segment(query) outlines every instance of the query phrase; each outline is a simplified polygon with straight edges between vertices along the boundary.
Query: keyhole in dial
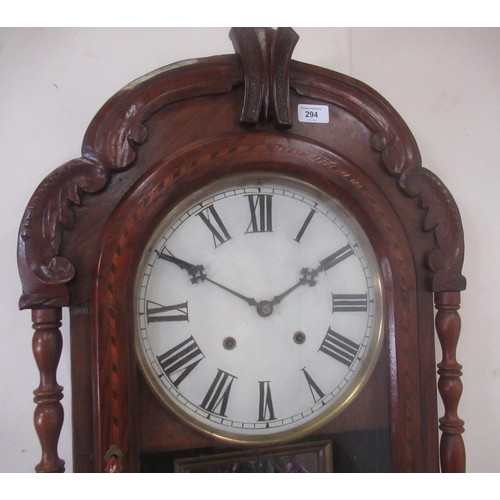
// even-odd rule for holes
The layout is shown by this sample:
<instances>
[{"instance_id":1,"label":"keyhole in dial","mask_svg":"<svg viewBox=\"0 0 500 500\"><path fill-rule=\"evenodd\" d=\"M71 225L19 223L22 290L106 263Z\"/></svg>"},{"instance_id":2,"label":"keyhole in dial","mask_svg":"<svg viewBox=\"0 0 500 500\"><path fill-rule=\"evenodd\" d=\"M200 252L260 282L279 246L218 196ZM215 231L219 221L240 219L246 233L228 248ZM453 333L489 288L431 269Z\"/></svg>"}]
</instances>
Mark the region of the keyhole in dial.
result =
<instances>
[{"instance_id":1,"label":"keyhole in dial","mask_svg":"<svg viewBox=\"0 0 500 500\"><path fill-rule=\"evenodd\" d=\"M223 347L227 350L231 350L235 348L236 346L236 340L232 337L226 337L223 341Z\"/></svg>"},{"instance_id":2,"label":"keyhole in dial","mask_svg":"<svg viewBox=\"0 0 500 500\"><path fill-rule=\"evenodd\" d=\"M304 343L306 339L306 335L301 331L294 332L293 339L296 344L302 344Z\"/></svg>"}]
</instances>

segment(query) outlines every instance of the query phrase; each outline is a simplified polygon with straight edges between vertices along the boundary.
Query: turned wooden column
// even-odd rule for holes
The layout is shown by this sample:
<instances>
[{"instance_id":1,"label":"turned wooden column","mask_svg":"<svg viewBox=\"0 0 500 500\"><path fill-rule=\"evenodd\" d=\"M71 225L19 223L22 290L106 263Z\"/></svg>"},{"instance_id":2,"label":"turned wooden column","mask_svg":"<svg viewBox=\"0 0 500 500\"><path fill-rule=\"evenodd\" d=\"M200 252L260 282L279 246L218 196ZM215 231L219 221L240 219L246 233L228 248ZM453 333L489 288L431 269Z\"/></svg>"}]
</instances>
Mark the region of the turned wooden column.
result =
<instances>
[{"instance_id":1,"label":"turned wooden column","mask_svg":"<svg viewBox=\"0 0 500 500\"><path fill-rule=\"evenodd\" d=\"M59 458L57 448L64 417L63 407L60 402L63 397L63 388L57 383L56 376L57 369L62 349L62 336L60 330L62 314L61 308L46 308L42 309L34 309L32 313L33 327L35 331L32 343L34 356L40 373L40 384L34 392L34 401L37 405L34 415L34 424L41 444L42 456L40 463L35 467L36 472L65 472L64 461Z\"/></svg>"},{"instance_id":2,"label":"turned wooden column","mask_svg":"<svg viewBox=\"0 0 500 500\"><path fill-rule=\"evenodd\" d=\"M465 454L465 447L462 435L464 431L464 421L458 417L458 406L462 392L461 370L462 366L456 361L456 349L459 338L461 326L461 320L458 311L460 307L460 292L440 292L435 294L435 305L437 310L436 319L436 329L442 350L442 360L438 365L438 387L444 406L445 414L439 420L442 433L440 446L441 468L442 472L465 472L466 465Z\"/></svg>"}]
</instances>

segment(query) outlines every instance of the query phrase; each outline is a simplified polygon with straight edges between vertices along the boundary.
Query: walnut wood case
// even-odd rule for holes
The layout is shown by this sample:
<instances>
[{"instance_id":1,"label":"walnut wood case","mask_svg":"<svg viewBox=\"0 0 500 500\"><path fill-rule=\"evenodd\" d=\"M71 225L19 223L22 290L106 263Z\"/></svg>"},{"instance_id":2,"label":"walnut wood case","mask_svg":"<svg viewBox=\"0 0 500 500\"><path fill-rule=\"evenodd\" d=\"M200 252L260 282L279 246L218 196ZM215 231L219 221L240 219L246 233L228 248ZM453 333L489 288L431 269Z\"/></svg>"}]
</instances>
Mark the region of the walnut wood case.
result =
<instances>
[{"instance_id":1,"label":"walnut wood case","mask_svg":"<svg viewBox=\"0 0 500 500\"><path fill-rule=\"evenodd\" d=\"M118 446L123 471L140 471L140 457L157 452L170 452L217 447L217 442L198 434L172 416L155 400L138 371L133 346L132 294L135 271L142 248L156 223L183 197L215 179L234 173L261 170L283 172L318 186L342 200L356 216L371 240L381 267L385 303L385 345L377 368L363 392L346 411L316 434L319 439L340 432L387 427L391 471L465 471L463 422L456 413L463 385L455 351L460 331L460 292L466 288L461 272L464 246L460 216L452 196L436 175L422 167L417 144L406 124L388 102L367 85L345 75L290 59L298 37L292 29L234 28L229 33L237 54L188 61L161 68L131 83L111 98L96 115L85 134L81 156L54 170L35 191L22 220L18 242L18 260L23 290L19 308L31 309L34 326L33 349L40 373L40 385L35 391L35 426L41 443L42 459L35 469L40 472L63 472L65 463L57 454L58 436L63 423L62 390L55 376L62 345L60 326L62 307L70 308L74 468L78 472L104 471L111 446ZM298 104L328 106L329 123L309 123L298 121ZM443 350L436 385L435 327ZM437 418L437 387L444 403L444 416Z\"/></svg>"}]
</instances>

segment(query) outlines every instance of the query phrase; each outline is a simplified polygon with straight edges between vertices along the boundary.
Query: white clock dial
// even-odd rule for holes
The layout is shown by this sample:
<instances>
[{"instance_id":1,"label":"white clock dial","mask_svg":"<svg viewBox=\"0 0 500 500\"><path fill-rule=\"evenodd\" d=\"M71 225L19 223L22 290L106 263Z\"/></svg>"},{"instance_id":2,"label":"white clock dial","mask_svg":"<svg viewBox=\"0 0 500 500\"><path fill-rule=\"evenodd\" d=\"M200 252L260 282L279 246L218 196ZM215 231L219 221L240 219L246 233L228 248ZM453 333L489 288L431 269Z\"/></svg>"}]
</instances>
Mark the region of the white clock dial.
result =
<instances>
[{"instance_id":1,"label":"white clock dial","mask_svg":"<svg viewBox=\"0 0 500 500\"><path fill-rule=\"evenodd\" d=\"M338 202L305 183L283 176L260 173L223 179L190 196L168 215L150 241L144 254L136 285L136 345L141 367L156 394L170 409L199 429L224 439L242 442L275 442L309 432L340 411L353 397L372 370L381 344L381 317L382 303L376 259L365 235L354 219Z\"/></svg>"}]
</instances>

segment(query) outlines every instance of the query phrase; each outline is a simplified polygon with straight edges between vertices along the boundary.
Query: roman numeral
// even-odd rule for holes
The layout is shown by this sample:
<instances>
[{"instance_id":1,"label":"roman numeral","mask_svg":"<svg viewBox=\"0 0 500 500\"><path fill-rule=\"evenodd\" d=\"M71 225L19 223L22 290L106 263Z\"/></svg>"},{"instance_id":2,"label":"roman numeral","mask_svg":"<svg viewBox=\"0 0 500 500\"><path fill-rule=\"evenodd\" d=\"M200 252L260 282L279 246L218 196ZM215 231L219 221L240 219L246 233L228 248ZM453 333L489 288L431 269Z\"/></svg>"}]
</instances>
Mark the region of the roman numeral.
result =
<instances>
[{"instance_id":1,"label":"roman numeral","mask_svg":"<svg viewBox=\"0 0 500 500\"><path fill-rule=\"evenodd\" d=\"M295 241L299 243L303 235L310 223L312 219L316 212L312 207L308 215L294 240Z\"/></svg>"},{"instance_id":2,"label":"roman numeral","mask_svg":"<svg viewBox=\"0 0 500 500\"><path fill-rule=\"evenodd\" d=\"M359 349L359 345L345 337L335 332L330 328L329 328L319 350L324 353L347 366L350 366L354 360Z\"/></svg>"},{"instance_id":3,"label":"roman numeral","mask_svg":"<svg viewBox=\"0 0 500 500\"><path fill-rule=\"evenodd\" d=\"M219 369L218 370L217 374L210 387L201 405L201 407L210 412L226 417L226 414L225 414L232 385L233 382L236 377Z\"/></svg>"},{"instance_id":4,"label":"roman numeral","mask_svg":"<svg viewBox=\"0 0 500 500\"><path fill-rule=\"evenodd\" d=\"M231 239L231 237L228 231L224 225L219 215L216 211L214 206L211 205L202 211L197 214L200 218L205 224L211 232L213 236L214 246L216 248Z\"/></svg>"},{"instance_id":5,"label":"roman numeral","mask_svg":"<svg viewBox=\"0 0 500 500\"><path fill-rule=\"evenodd\" d=\"M180 343L162 355L157 357L158 362L165 373L170 379L175 387L178 387L181 382L186 378L199 363L204 358L203 354L192 336ZM172 375L177 375L174 381Z\"/></svg>"},{"instance_id":6,"label":"roman numeral","mask_svg":"<svg viewBox=\"0 0 500 500\"><path fill-rule=\"evenodd\" d=\"M268 421L276 419L274 411L271 393L270 385L270 381L259 381L259 416L258 421Z\"/></svg>"},{"instance_id":7,"label":"roman numeral","mask_svg":"<svg viewBox=\"0 0 500 500\"><path fill-rule=\"evenodd\" d=\"M188 302L167 306L166 306L147 300L147 324L155 322L166 322L189 321L188 314Z\"/></svg>"},{"instance_id":8,"label":"roman numeral","mask_svg":"<svg viewBox=\"0 0 500 500\"><path fill-rule=\"evenodd\" d=\"M250 210L251 220L247 228L246 233L265 232L272 232L272 195L264 195L260 194L258 195L248 195L249 206Z\"/></svg>"},{"instance_id":9,"label":"roman numeral","mask_svg":"<svg viewBox=\"0 0 500 500\"><path fill-rule=\"evenodd\" d=\"M332 313L339 312L367 312L367 294L332 294Z\"/></svg>"},{"instance_id":10,"label":"roman numeral","mask_svg":"<svg viewBox=\"0 0 500 500\"><path fill-rule=\"evenodd\" d=\"M320 399L324 397L324 394L319 387L314 381L304 367L301 371L302 371L305 377L309 387L311 393L315 403L319 401Z\"/></svg>"},{"instance_id":11,"label":"roman numeral","mask_svg":"<svg viewBox=\"0 0 500 500\"><path fill-rule=\"evenodd\" d=\"M355 253L351 246L348 244L339 250L335 252L321 261L320 262L320 270L326 271L335 266Z\"/></svg>"}]
</instances>

